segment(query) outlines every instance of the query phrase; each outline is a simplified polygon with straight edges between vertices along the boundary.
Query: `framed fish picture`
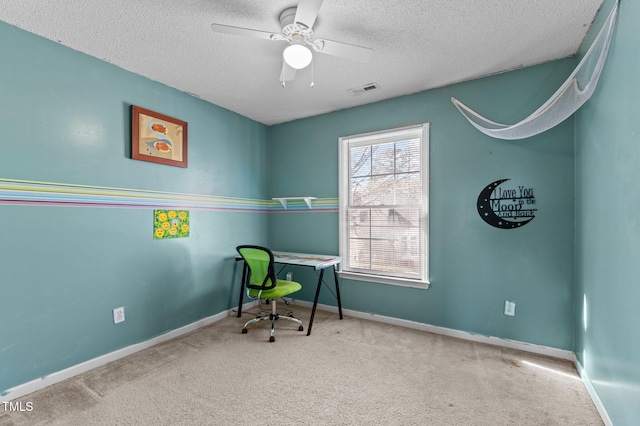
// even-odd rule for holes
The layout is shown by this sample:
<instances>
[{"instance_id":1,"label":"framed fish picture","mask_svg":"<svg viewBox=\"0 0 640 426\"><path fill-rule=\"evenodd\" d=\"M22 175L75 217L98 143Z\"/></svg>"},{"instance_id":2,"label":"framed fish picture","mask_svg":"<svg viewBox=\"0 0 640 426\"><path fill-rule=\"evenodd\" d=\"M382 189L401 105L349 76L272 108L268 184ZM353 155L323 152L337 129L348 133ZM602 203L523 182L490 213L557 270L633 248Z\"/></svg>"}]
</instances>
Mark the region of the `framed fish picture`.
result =
<instances>
[{"instance_id":1,"label":"framed fish picture","mask_svg":"<svg viewBox=\"0 0 640 426\"><path fill-rule=\"evenodd\" d=\"M186 168L188 156L187 122L136 106L132 104L132 159L145 161Z\"/></svg>"}]
</instances>

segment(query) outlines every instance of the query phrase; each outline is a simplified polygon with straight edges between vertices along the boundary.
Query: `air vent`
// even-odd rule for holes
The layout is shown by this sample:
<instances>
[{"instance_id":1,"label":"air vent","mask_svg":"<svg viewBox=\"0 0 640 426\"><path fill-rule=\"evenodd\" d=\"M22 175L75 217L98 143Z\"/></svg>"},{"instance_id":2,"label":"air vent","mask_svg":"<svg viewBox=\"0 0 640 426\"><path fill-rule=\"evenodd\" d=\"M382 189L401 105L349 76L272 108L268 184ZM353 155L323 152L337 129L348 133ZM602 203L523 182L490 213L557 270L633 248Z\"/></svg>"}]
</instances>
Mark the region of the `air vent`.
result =
<instances>
[{"instance_id":1,"label":"air vent","mask_svg":"<svg viewBox=\"0 0 640 426\"><path fill-rule=\"evenodd\" d=\"M358 96L363 94L369 92L380 89L380 86L376 83L370 83L360 87L347 90L354 96Z\"/></svg>"}]
</instances>

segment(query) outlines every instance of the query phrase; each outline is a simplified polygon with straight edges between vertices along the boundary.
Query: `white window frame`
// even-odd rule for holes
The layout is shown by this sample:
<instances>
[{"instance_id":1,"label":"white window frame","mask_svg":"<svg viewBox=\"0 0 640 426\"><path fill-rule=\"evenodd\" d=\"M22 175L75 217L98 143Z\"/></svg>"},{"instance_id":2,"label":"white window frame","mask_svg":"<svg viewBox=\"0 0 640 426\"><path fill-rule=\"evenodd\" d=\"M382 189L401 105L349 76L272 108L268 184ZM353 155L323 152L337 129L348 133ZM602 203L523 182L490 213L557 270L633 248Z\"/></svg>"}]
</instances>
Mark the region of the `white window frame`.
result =
<instances>
[{"instance_id":1,"label":"white window frame","mask_svg":"<svg viewBox=\"0 0 640 426\"><path fill-rule=\"evenodd\" d=\"M425 289L429 287L429 243L428 239L429 219L428 209L429 201L429 123L422 124L348 136L339 137L339 248L342 261L340 276L349 279L411 287L421 288ZM381 144L410 138L415 139L418 135L420 138L421 154L420 158L422 186L422 203L420 217L420 242L423 253L421 275L420 279L413 279L361 272L350 267L349 246L349 234L347 212L350 206L350 177L349 148L354 147Z\"/></svg>"}]
</instances>

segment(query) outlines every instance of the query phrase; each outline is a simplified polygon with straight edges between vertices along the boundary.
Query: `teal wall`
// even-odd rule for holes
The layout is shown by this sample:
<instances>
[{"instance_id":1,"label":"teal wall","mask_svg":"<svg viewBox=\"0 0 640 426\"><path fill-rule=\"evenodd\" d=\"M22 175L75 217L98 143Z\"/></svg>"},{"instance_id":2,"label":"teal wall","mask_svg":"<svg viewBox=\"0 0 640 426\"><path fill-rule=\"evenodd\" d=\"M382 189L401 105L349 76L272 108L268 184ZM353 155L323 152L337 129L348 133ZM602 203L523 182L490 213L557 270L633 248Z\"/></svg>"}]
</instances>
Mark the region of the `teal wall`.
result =
<instances>
[{"instance_id":1,"label":"teal wall","mask_svg":"<svg viewBox=\"0 0 640 426\"><path fill-rule=\"evenodd\" d=\"M482 135L467 122L449 100L453 96L496 121L512 123L525 117L548 99L575 67L574 59L560 61L324 115L269 127L271 174L270 196L311 196L335 199L338 195L338 137L424 122L430 122L430 266L431 288L427 290L348 280L342 280L341 292L344 308L399 318L481 334L571 350L573 346L573 209L574 205L573 118L537 137L515 142L501 141ZM299 211L269 215L270 242L275 249L306 252L338 253L338 212ZM522 228L511 230L493 228L481 220L476 209L477 196L487 184L504 177L533 188L539 210L534 220ZM516 301L516 317L503 315L504 300ZM314 276L299 269L297 280L313 282ZM320 302L336 305L329 293L325 292ZM313 295L310 287L301 297L311 300Z\"/></svg>"},{"instance_id":2,"label":"teal wall","mask_svg":"<svg viewBox=\"0 0 640 426\"><path fill-rule=\"evenodd\" d=\"M592 98L576 115L576 340L575 352L614 425L637 425L640 418L640 311L636 305L640 298L640 286L637 278L640 274L640 194L640 114L638 106L640 95L640 56L637 51L640 44L640 2L627 0L621 3L617 26L607 61L597 90ZM604 14L611 10L613 1L607 0L603 9Z\"/></svg>"},{"instance_id":3,"label":"teal wall","mask_svg":"<svg viewBox=\"0 0 640 426\"><path fill-rule=\"evenodd\" d=\"M189 238L160 241L153 240L153 208L90 206L23 205L6 201L7 195L0 202L0 394L10 388L104 354L146 340L234 306L237 295L230 283L237 274L232 256L233 247L242 242L267 243L267 222L265 213L207 208L190 210L191 233ZM231 112L0 22L0 187L8 179L107 187L265 200L268 195L268 146L265 126ZM130 104L145 107L189 122L189 167L185 169L130 159ZM112 308L125 306L126 322L113 326Z\"/></svg>"}]
</instances>

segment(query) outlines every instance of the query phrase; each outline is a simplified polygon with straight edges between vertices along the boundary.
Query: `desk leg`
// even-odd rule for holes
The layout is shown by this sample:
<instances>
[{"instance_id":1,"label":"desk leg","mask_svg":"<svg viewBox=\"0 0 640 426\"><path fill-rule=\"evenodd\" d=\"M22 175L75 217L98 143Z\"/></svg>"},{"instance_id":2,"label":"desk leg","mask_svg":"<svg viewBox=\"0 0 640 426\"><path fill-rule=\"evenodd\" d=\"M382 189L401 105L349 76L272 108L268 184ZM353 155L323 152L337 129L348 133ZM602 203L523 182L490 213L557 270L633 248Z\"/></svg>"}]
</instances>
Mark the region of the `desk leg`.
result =
<instances>
[{"instance_id":1,"label":"desk leg","mask_svg":"<svg viewBox=\"0 0 640 426\"><path fill-rule=\"evenodd\" d=\"M243 261L243 271L239 298L239 302L237 314L237 317L241 317L242 311L243 299L245 283L247 270L247 266L246 262Z\"/></svg>"},{"instance_id":2,"label":"desk leg","mask_svg":"<svg viewBox=\"0 0 640 426\"><path fill-rule=\"evenodd\" d=\"M339 317L342 321L343 317L341 304L341 300L339 286L338 276L335 265L333 265L334 279L335 280L336 296L338 305L339 313Z\"/></svg>"},{"instance_id":3,"label":"desk leg","mask_svg":"<svg viewBox=\"0 0 640 426\"><path fill-rule=\"evenodd\" d=\"M313 322L317 305L320 291L322 285L323 279L324 269L322 269L321 268L318 282L315 296L308 328L307 336L309 336L311 332Z\"/></svg>"}]
</instances>

